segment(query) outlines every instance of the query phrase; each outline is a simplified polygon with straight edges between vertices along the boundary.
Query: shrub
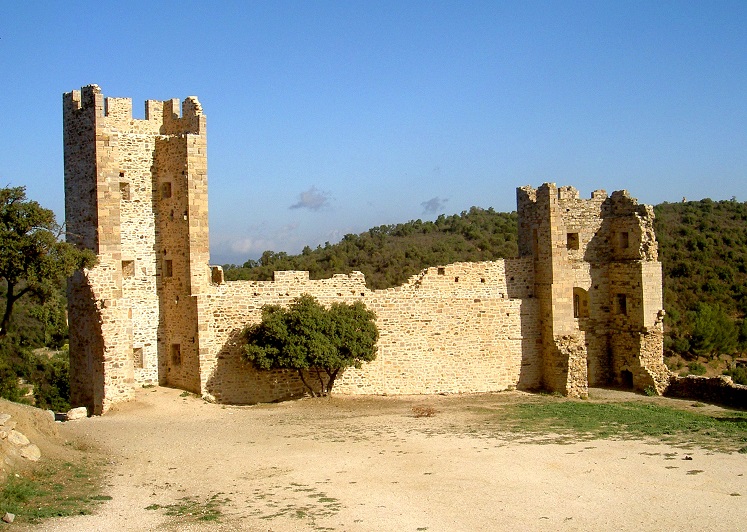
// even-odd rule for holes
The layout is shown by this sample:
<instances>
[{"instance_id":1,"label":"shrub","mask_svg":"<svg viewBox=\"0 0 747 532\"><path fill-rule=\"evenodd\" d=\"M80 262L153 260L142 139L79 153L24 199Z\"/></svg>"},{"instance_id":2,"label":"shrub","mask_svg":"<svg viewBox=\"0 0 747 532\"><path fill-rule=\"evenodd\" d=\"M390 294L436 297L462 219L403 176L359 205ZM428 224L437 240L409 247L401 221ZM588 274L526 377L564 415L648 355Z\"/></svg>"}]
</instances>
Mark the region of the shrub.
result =
<instances>
[{"instance_id":1,"label":"shrub","mask_svg":"<svg viewBox=\"0 0 747 532\"><path fill-rule=\"evenodd\" d=\"M689 373L693 375L697 375L701 376L706 374L706 366L696 361L688 363Z\"/></svg>"},{"instance_id":2,"label":"shrub","mask_svg":"<svg viewBox=\"0 0 747 532\"><path fill-rule=\"evenodd\" d=\"M734 369L724 371L724 374L730 376L735 384L747 385L747 368L743 367L739 367Z\"/></svg>"},{"instance_id":3,"label":"shrub","mask_svg":"<svg viewBox=\"0 0 747 532\"><path fill-rule=\"evenodd\" d=\"M361 364L375 359L378 330L375 323L375 314L360 301L351 304L335 303L328 309L324 307L311 295L305 294L293 300L287 308L276 305L266 305L262 310L262 322L247 329L244 334L247 341L245 347L244 360L251 363L259 370L281 369L294 369L312 396L316 395L315 388L306 381L306 372L316 374L322 395L330 394L336 378L340 371L350 366L360 368ZM326 382L321 373L326 373Z\"/></svg>"}]
</instances>

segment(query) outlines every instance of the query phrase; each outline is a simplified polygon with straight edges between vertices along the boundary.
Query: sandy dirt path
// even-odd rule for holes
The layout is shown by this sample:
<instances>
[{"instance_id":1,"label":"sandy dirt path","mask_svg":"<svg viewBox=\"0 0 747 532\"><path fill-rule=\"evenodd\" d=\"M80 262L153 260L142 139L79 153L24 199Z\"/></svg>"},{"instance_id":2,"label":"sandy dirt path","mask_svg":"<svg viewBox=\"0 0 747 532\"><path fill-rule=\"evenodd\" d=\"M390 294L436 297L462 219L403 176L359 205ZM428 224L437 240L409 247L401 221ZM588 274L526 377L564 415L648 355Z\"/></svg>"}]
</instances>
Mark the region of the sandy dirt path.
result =
<instances>
[{"instance_id":1,"label":"sandy dirt path","mask_svg":"<svg viewBox=\"0 0 747 532\"><path fill-rule=\"evenodd\" d=\"M67 438L91 442L111 455L107 494L113 498L99 507L95 515L52 520L40 528L57 531L104 530L215 530L284 531L313 530L365 531L636 530L744 530L747 525L747 456L634 441L593 440L562 445L512 441L512 435L480 435L479 418L463 407L465 402L523 400L520 393L475 397L336 398L244 407L217 406L168 388L142 389L134 401L116 407L108 415L63 424L59 430ZM205 503L212 500L222 513L219 524L199 522L187 514L187 502ZM414 418L411 407L426 404L438 409L434 417ZM167 516L168 506L182 515Z\"/></svg>"}]
</instances>

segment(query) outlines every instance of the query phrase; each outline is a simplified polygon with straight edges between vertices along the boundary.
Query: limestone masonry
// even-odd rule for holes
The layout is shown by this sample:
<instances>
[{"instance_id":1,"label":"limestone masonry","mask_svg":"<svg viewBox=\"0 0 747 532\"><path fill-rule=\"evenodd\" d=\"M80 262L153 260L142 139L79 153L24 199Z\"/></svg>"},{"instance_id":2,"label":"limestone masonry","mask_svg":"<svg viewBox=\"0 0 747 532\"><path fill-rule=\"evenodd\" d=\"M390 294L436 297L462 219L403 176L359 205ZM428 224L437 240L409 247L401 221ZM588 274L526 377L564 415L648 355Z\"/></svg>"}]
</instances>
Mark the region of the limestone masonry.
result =
<instances>
[{"instance_id":1,"label":"limestone masonry","mask_svg":"<svg viewBox=\"0 0 747 532\"><path fill-rule=\"evenodd\" d=\"M209 265L207 183L206 119L197 98L145 102L145 119L132 119L132 99L104 97L97 85L91 85L63 96L67 240L98 253L98 266L76 273L69 284L69 307L72 403L100 415L116 402L130 398L137 386L157 384L180 388L223 403L254 403L303 395L303 385L293 371L259 372L241 361L243 328L259 320L263 304L284 304L307 292L324 303L362 301L376 313L380 336L377 359L359 369L347 369L334 388L341 394L427 394L543 388L582 398L590 386L622 385L641 390L650 387L662 393L670 376L663 363L662 280L651 207L639 204L625 192L595 191L590 199L581 199L575 188L550 185L518 188L519 258L477 263L461 263L429 268L397 288L369 291L361 273L342 274L321 280L310 280L307 271L275 272L273 282L224 281L221 268Z\"/></svg>"}]
</instances>

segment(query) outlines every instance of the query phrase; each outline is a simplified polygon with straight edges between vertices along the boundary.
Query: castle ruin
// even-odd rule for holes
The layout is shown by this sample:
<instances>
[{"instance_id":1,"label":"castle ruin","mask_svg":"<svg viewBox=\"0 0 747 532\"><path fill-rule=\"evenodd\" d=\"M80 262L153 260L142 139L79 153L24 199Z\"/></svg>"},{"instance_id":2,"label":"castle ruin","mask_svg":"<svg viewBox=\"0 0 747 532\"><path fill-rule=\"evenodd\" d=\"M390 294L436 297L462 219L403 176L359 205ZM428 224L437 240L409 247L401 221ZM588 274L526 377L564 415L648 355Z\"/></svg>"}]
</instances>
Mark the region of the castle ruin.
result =
<instances>
[{"instance_id":1,"label":"castle ruin","mask_svg":"<svg viewBox=\"0 0 747 532\"><path fill-rule=\"evenodd\" d=\"M651 207L639 204L625 192L595 191L590 199L581 199L575 188L550 185L518 188L519 258L476 263L460 263L428 268L400 287L370 291L359 271L311 281L307 271L275 272L273 281L224 281L221 268L209 266L207 179L206 119L197 98L145 102L145 119L132 119L132 99L104 97L98 85L90 85L63 96L66 211L68 241L97 253L98 265L74 275L68 288L69 306L72 403L100 415L116 402L131 398L136 387L157 384L183 389L222 403L256 403L303 395L304 387L294 371L258 371L241 361L243 329L260 320L264 304L285 304L306 292L324 303L362 301L376 313L380 335L377 359L360 369L350 368L338 380L335 390L341 394L431 394L543 388L578 397L586 396L589 386L617 385L663 392L669 375L663 363L662 281Z\"/></svg>"}]
</instances>

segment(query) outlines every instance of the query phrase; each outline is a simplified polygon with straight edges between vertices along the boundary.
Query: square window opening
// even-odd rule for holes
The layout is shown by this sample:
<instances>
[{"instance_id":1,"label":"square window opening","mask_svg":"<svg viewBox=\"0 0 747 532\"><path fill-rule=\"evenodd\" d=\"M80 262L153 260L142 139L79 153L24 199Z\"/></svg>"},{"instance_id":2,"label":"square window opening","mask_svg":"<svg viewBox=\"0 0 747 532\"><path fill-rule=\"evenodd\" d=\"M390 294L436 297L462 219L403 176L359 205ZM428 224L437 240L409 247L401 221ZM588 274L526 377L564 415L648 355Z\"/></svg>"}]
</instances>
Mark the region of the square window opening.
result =
<instances>
[{"instance_id":1,"label":"square window opening","mask_svg":"<svg viewBox=\"0 0 747 532\"><path fill-rule=\"evenodd\" d=\"M122 272L123 278L127 279L135 277L135 262L132 260L127 260L122 262Z\"/></svg>"},{"instance_id":2,"label":"square window opening","mask_svg":"<svg viewBox=\"0 0 747 532\"><path fill-rule=\"evenodd\" d=\"M566 244L568 250L579 250L579 233L567 233L567 240Z\"/></svg>"}]
</instances>

